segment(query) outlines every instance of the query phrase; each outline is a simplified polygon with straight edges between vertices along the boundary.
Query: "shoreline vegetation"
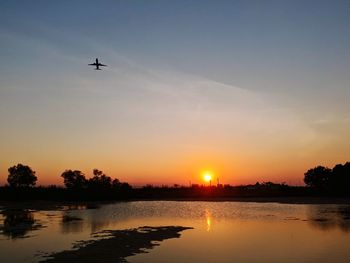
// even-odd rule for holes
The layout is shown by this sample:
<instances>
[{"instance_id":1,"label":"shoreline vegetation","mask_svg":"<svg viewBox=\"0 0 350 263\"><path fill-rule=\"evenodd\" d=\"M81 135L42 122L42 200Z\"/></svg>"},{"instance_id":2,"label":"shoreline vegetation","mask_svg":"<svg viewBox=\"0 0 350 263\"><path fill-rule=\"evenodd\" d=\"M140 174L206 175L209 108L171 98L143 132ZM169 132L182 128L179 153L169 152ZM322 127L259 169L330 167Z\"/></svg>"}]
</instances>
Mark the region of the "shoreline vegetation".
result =
<instances>
[{"instance_id":1,"label":"shoreline vegetation","mask_svg":"<svg viewBox=\"0 0 350 263\"><path fill-rule=\"evenodd\" d=\"M139 188L134 188L126 182L122 182L117 179L113 179L97 169L93 169L92 175L89 179L80 170L65 170L61 175L65 187L55 185L43 187L43 186L36 187L37 176L35 171L27 165L18 164L8 169L8 184L0 187L0 201L5 202L45 201L62 202L84 202L154 200L200 201L240 201L263 202L302 203L350 203L350 161L344 164L338 164L331 169L326 167L320 166L310 169L304 174L304 181L306 186L290 186L284 183L265 182L246 185L233 186L228 184L206 185L192 184L188 186L182 186L175 184L171 187L147 185Z\"/></svg>"},{"instance_id":2,"label":"shoreline vegetation","mask_svg":"<svg viewBox=\"0 0 350 263\"><path fill-rule=\"evenodd\" d=\"M160 201L189 202L235 202L268 203L291 204L316 204L314 205L323 204L327 204L350 205L350 197L318 196L287 196L265 197L257 197L240 197L208 198L147 198L149 199L141 198L135 198L115 200L101 200L97 201L87 200L46 200L42 199L32 200L0 200L0 214L2 209L37 211L48 211L53 210L57 211L61 210L90 209L96 209L103 205L113 204L114 203L119 202Z\"/></svg>"}]
</instances>

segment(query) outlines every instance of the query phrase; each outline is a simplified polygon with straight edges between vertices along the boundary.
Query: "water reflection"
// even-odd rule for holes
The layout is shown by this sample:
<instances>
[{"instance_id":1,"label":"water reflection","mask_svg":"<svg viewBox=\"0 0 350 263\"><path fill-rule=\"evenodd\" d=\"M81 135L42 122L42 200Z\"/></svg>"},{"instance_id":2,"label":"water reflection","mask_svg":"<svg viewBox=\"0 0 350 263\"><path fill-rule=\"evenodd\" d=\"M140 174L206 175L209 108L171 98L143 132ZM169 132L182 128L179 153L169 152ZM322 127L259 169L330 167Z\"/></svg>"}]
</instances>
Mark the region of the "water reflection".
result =
<instances>
[{"instance_id":1,"label":"water reflection","mask_svg":"<svg viewBox=\"0 0 350 263\"><path fill-rule=\"evenodd\" d=\"M84 210L88 209L87 206L88 205L78 204L69 204L71 205L66 205L62 206L62 208L61 209L65 211L72 210Z\"/></svg>"},{"instance_id":2,"label":"water reflection","mask_svg":"<svg viewBox=\"0 0 350 263\"><path fill-rule=\"evenodd\" d=\"M91 203L87 204L73 204L65 205L61 206L61 210L67 211L74 210L81 210L96 209L100 207L100 205L94 203Z\"/></svg>"},{"instance_id":3,"label":"water reflection","mask_svg":"<svg viewBox=\"0 0 350 263\"><path fill-rule=\"evenodd\" d=\"M212 221L212 219L211 214L209 210L206 209L205 214L206 219L207 229L206 229L208 233L211 229Z\"/></svg>"},{"instance_id":4,"label":"water reflection","mask_svg":"<svg viewBox=\"0 0 350 263\"><path fill-rule=\"evenodd\" d=\"M319 229L326 231L334 229L339 229L344 232L350 232L350 206L336 206L318 205L310 206L309 210L309 214L308 218L310 225Z\"/></svg>"},{"instance_id":5,"label":"water reflection","mask_svg":"<svg viewBox=\"0 0 350 263\"><path fill-rule=\"evenodd\" d=\"M7 210L3 210L1 213L3 217L3 223L0 227L1 233L11 239L22 238L28 237L28 233L31 231L36 230L43 226L37 222L34 217L34 213L32 211L19 209L9 209Z\"/></svg>"},{"instance_id":6,"label":"water reflection","mask_svg":"<svg viewBox=\"0 0 350 263\"><path fill-rule=\"evenodd\" d=\"M109 231L130 229L146 226L156 227L161 226L189 226L194 227L193 231L188 231L178 240L172 240L163 244L156 250L129 261L135 263L162 263L165 258L168 263L221 262L282 262L286 263L301 262L323 263L328 262L347 263L350 256L348 245L350 241L350 205L300 205L268 203L206 202L187 202L151 201L145 202L137 201L102 205L96 209L90 209L84 206L67 206L63 209L38 211L7 208L0 212L0 234L9 238L0 238L0 262L37 262L42 256L37 252L49 253L73 248L77 241L89 241L96 238L92 233L102 231ZM40 228L40 224L45 225L34 237L30 231ZM333 250L336 243L337 250ZM13 243L11 239L17 239Z\"/></svg>"},{"instance_id":7,"label":"water reflection","mask_svg":"<svg viewBox=\"0 0 350 263\"><path fill-rule=\"evenodd\" d=\"M63 234L75 234L85 232L94 233L102 230L106 228L110 225L119 220L114 218L109 214L105 214L106 211L102 209L97 208L96 210L87 208L86 209L80 208L76 209L78 210L71 210L63 211L61 221L60 220L61 232Z\"/></svg>"},{"instance_id":8,"label":"water reflection","mask_svg":"<svg viewBox=\"0 0 350 263\"><path fill-rule=\"evenodd\" d=\"M67 213L64 213L62 217L61 224L61 230L63 234L72 233L79 233L83 231L84 229L84 223L83 219L78 217L72 216Z\"/></svg>"}]
</instances>

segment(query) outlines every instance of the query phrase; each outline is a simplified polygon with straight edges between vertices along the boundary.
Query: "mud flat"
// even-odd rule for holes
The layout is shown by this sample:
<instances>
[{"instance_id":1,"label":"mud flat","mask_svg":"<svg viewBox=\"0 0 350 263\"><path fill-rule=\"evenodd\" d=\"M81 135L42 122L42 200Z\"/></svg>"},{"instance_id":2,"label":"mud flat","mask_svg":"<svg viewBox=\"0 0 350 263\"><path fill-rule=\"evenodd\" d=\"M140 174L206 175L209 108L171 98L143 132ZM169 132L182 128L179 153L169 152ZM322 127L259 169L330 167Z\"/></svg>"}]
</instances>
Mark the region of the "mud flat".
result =
<instances>
[{"instance_id":1,"label":"mud flat","mask_svg":"<svg viewBox=\"0 0 350 263\"><path fill-rule=\"evenodd\" d=\"M91 263L104 262L104 263L127 262L124 258L140 253L146 253L146 249L151 249L156 246L160 245L161 241L172 238L178 238L182 235L179 233L185 230L192 229L191 227L173 226L152 227L144 226L139 228L124 230L106 230L93 234L98 239L87 241L81 241L75 245L72 250L68 250L51 254L47 256L48 258L39 262L52 263L58 263L63 262L67 263L74 262L74 263L79 262Z\"/></svg>"}]
</instances>

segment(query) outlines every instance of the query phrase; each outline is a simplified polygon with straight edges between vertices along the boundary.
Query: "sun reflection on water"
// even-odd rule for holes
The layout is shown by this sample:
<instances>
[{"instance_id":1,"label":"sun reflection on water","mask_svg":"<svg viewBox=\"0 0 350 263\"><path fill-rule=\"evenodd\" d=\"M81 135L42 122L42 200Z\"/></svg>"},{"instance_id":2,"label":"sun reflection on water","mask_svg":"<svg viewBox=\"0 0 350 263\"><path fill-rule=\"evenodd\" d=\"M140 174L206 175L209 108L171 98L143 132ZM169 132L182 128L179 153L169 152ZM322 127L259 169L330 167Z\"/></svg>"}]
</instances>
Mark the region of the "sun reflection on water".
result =
<instances>
[{"instance_id":1,"label":"sun reflection on water","mask_svg":"<svg viewBox=\"0 0 350 263\"><path fill-rule=\"evenodd\" d=\"M206 219L207 229L206 229L208 233L211 229L211 227L212 221L211 214L209 210L206 210L205 215Z\"/></svg>"}]
</instances>

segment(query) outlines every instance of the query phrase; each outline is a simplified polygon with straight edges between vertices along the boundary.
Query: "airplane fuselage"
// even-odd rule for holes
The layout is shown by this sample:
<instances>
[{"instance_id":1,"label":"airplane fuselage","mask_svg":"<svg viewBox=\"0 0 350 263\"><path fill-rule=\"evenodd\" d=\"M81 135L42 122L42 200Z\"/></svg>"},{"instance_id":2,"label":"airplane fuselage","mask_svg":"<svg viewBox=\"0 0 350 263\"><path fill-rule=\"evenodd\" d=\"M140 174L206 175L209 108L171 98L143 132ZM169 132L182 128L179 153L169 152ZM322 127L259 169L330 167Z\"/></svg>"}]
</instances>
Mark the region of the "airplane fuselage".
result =
<instances>
[{"instance_id":1,"label":"airplane fuselage","mask_svg":"<svg viewBox=\"0 0 350 263\"><path fill-rule=\"evenodd\" d=\"M100 67L101 66L108 66L100 63L99 64L98 58L96 58L95 63L89 64L89 65L97 67L94 69L97 70L101 70Z\"/></svg>"}]
</instances>

